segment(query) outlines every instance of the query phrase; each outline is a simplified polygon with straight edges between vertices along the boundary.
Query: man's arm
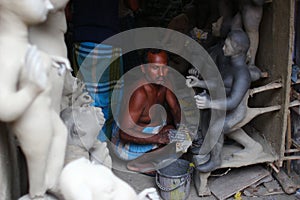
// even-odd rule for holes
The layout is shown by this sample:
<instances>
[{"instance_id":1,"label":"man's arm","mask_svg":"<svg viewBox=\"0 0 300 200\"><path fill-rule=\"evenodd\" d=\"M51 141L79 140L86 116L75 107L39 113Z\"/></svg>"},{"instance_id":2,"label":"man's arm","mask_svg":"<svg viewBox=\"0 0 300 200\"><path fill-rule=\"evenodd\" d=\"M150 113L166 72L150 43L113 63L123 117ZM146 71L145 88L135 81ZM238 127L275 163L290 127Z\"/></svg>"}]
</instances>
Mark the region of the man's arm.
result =
<instances>
[{"instance_id":1,"label":"man's arm","mask_svg":"<svg viewBox=\"0 0 300 200\"><path fill-rule=\"evenodd\" d=\"M166 94L166 99L168 106L169 104L170 110L170 111L172 115L174 121L174 125L176 126L181 123L181 110L180 105L177 98L173 92L171 90L167 89Z\"/></svg>"}]
</instances>

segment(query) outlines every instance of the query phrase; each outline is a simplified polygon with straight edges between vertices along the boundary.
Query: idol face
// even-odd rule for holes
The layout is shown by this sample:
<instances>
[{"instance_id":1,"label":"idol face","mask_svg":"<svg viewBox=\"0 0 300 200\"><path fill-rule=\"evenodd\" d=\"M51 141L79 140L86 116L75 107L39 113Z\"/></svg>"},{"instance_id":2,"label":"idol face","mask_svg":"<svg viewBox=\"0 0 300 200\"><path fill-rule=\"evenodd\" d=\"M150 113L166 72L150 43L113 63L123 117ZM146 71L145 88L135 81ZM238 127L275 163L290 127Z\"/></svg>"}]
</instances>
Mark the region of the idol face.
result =
<instances>
[{"instance_id":1,"label":"idol face","mask_svg":"<svg viewBox=\"0 0 300 200\"><path fill-rule=\"evenodd\" d=\"M235 51L234 45L231 39L227 38L225 41L225 43L223 47L223 51L225 56L234 56L236 53L236 49Z\"/></svg>"},{"instance_id":2,"label":"idol face","mask_svg":"<svg viewBox=\"0 0 300 200\"><path fill-rule=\"evenodd\" d=\"M53 9L53 6L50 0L10 0L7 5L9 10L10 10L18 16L26 23L31 25L32 24L40 23L46 20L47 18L48 12Z\"/></svg>"}]
</instances>

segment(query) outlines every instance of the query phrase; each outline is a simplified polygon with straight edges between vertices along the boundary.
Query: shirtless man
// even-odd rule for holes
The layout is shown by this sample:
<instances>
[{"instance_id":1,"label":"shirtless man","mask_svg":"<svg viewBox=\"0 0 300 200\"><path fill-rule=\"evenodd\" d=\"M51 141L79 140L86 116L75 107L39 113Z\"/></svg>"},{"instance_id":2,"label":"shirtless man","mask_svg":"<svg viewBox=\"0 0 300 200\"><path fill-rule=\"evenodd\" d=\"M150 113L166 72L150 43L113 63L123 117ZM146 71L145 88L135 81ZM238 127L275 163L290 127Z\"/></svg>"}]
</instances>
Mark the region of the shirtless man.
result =
<instances>
[{"instance_id":1,"label":"shirtless man","mask_svg":"<svg viewBox=\"0 0 300 200\"><path fill-rule=\"evenodd\" d=\"M137 81L134 85L135 89L129 99L128 103L123 112L120 122L120 128L116 137L113 138L113 142L116 146L118 158L119 157L124 160L133 160L127 164L128 169L135 171L142 171L146 167L146 163L149 157L145 154L169 143L169 130L177 128L178 125L181 119L181 111L179 103L176 97L169 88L170 84L166 77L168 73L168 57L166 52L159 50L149 50L146 55L146 60L147 64L141 66L141 70L144 76ZM161 111L162 107L167 113Z\"/></svg>"}]
</instances>

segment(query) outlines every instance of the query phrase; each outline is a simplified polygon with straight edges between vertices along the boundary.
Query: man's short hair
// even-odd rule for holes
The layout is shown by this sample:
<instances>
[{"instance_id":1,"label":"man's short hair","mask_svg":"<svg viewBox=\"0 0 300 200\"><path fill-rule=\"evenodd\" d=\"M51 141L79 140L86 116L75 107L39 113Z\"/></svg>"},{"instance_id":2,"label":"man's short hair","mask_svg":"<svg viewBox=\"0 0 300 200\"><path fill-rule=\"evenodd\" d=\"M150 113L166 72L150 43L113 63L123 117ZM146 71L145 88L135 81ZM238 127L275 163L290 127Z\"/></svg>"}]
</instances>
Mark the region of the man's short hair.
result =
<instances>
[{"instance_id":1,"label":"man's short hair","mask_svg":"<svg viewBox=\"0 0 300 200\"><path fill-rule=\"evenodd\" d=\"M144 54L144 64L148 64L149 63L148 56L150 54L158 54L162 52L165 52L167 56L167 62L168 64L169 60L168 52L160 49L156 49L153 48L149 49L145 49Z\"/></svg>"}]
</instances>

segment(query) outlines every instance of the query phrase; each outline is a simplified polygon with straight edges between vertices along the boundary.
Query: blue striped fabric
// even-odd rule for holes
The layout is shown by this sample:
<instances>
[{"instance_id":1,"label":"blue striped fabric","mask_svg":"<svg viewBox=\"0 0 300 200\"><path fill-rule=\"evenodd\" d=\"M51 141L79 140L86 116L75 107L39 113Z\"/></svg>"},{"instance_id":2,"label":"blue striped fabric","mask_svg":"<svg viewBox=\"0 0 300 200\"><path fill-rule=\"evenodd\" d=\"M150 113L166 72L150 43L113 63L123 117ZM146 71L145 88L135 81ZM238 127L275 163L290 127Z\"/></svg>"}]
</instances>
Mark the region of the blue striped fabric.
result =
<instances>
[{"instance_id":1,"label":"blue striped fabric","mask_svg":"<svg viewBox=\"0 0 300 200\"><path fill-rule=\"evenodd\" d=\"M112 114L111 106L115 106L118 115L121 99L123 95L123 90L122 90L124 82L120 79L123 74L123 65L121 57L121 48L113 48L112 46L94 43L92 42L83 42L81 43L75 43L73 51L73 64L74 70L77 75L86 85L86 89L94 100L91 106L101 107L105 117L106 121L102 129L99 134L98 139L101 141L106 141L111 139L112 128L115 121ZM113 94L118 95L113 98L115 102L112 102L112 94L113 90L118 91Z\"/></svg>"},{"instance_id":2,"label":"blue striped fabric","mask_svg":"<svg viewBox=\"0 0 300 200\"><path fill-rule=\"evenodd\" d=\"M114 144L113 149L115 153L120 159L125 160L131 160L135 159L148 152L157 148L158 148L158 145L154 144L143 144L129 143L125 143L120 140L118 130L119 132L119 127L118 129L116 125L113 130L112 137L112 143ZM144 128L143 133L151 135L157 134L159 131L163 126L163 125L159 126L153 127L148 127Z\"/></svg>"}]
</instances>

